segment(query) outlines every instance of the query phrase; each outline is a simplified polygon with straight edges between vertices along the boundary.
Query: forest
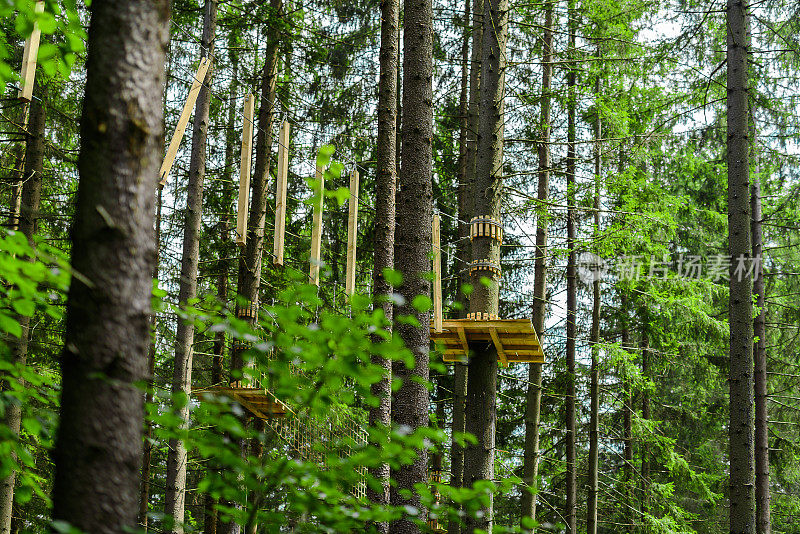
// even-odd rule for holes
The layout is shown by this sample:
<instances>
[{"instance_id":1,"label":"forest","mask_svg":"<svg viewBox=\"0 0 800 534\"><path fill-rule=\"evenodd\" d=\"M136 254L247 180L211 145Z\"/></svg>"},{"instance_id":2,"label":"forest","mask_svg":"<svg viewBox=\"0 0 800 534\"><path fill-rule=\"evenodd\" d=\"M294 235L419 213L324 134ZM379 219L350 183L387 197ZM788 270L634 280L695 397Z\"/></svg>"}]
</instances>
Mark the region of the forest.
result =
<instances>
[{"instance_id":1,"label":"forest","mask_svg":"<svg viewBox=\"0 0 800 534\"><path fill-rule=\"evenodd\" d=\"M485 533L800 534L800 5L790 0L328 0L0 0L0 534L207 533Z\"/></svg>"}]
</instances>

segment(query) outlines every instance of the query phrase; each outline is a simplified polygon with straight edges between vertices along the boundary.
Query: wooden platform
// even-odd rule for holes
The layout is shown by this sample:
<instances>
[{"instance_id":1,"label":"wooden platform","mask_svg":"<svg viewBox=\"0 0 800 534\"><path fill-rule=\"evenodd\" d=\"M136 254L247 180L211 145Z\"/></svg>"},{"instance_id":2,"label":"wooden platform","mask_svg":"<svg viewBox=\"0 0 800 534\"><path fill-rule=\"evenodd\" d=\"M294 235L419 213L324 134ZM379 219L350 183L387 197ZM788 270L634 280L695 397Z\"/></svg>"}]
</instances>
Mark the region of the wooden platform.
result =
<instances>
[{"instance_id":1,"label":"wooden platform","mask_svg":"<svg viewBox=\"0 0 800 534\"><path fill-rule=\"evenodd\" d=\"M284 416L291 411L286 405L275 397L270 391L263 388L253 387L213 386L193 391L200 398L211 396L225 396L235 400L256 417L261 419L265 419Z\"/></svg>"},{"instance_id":2,"label":"wooden platform","mask_svg":"<svg viewBox=\"0 0 800 534\"><path fill-rule=\"evenodd\" d=\"M467 360L471 343L492 342L497 350L498 360L503 366L513 363L544 363L544 357L539 340L529 319L497 319L487 320L455 319L443 321L442 332L436 332L431 324L430 338L443 350L443 358L445 362L458 362Z\"/></svg>"}]
</instances>

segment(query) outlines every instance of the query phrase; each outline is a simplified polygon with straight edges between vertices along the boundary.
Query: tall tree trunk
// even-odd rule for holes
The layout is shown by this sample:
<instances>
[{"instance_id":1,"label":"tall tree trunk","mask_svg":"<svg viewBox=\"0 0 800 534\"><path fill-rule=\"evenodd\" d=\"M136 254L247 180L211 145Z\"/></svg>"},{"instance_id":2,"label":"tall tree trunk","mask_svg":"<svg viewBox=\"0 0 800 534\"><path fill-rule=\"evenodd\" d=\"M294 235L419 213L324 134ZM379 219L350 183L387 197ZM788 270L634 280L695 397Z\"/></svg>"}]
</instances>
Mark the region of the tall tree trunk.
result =
<instances>
[{"instance_id":1,"label":"tall tree trunk","mask_svg":"<svg viewBox=\"0 0 800 534\"><path fill-rule=\"evenodd\" d=\"M140 485L138 524L146 533L148 526L148 515L150 495L150 482L152 463L152 457L155 446L152 441L153 431L153 426L150 420L145 419L145 437L143 445L142 465ZM156 337L157 315L153 313L150 319L151 336L148 353L147 391L145 395L145 405L153 403L154 397L156 353ZM159 186L157 194L157 208L155 223L155 256L153 274L154 279L158 278L159 273L162 207L162 199L163 187Z\"/></svg>"},{"instance_id":2,"label":"tall tree trunk","mask_svg":"<svg viewBox=\"0 0 800 534\"><path fill-rule=\"evenodd\" d=\"M261 86L261 99L257 121L256 152L253 176L251 183L251 195L248 222L248 230L245 249L239 258L238 275L238 294L254 312L258 311L262 265L265 221L267 206L269 173L274 135L273 130L276 114L276 88L278 55L280 40L280 20L272 20L267 35L267 48ZM239 380L241 371L244 364L242 357L245 347L235 343L232 352L231 371L233 380ZM270 4L275 17L283 18L283 0L271 0ZM251 313L247 319L255 325L257 313ZM237 303L237 310L241 313L241 305Z\"/></svg>"},{"instance_id":3,"label":"tall tree trunk","mask_svg":"<svg viewBox=\"0 0 800 534\"><path fill-rule=\"evenodd\" d=\"M229 94L226 141L224 161L225 165L222 177L223 181L223 199L224 213L219 222L220 227L219 238L223 244L230 239L231 215L232 204L235 200L234 186L232 180L233 170L235 166L235 149L238 133L235 125L237 100L236 96L238 88L238 51L231 48L229 54L232 65L232 77L229 88ZM214 339L211 373L211 384L216 385L222 384L224 379L224 361L226 342L225 331L216 332ZM228 303L228 279L232 265L227 253L218 260L217 285L217 300L221 306L226 307ZM216 534L220 522L217 509L218 499L207 494L204 527L204 533ZM209 471L218 469L217 464L212 461L209 466Z\"/></svg>"},{"instance_id":4,"label":"tall tree trunk","mask_svg":"<svg viewBox=\"0 0 800 534\"><path fill-rule=\"evenodd\" d=\"M148 518L152 462L152 456L156 445L152 442L153 428L152 422L145 418L145 437L141 473L138 520L138 524L146 533L148 528ZM145 402L146 406L154 402L154 393L156 362L157 351L156 346L157 335L156 337L157 317L154 312L150 317L151 329L151 334L148 358L147 390L145 394ZM157 280L159 276L161 237L161 228L163 197L163 186L159 181L156 204L155 237L155 256L153 272L153 278ZM171 78L170 43L167 44L165 67L167 80ZM162 109L166 110L169 85L168 80L162 95ZM162 159L165 153L163 148L161 155Z\"/></svg>"},{"instance_id":5,"label":"tall tree trunk","mask_svg":"<svg viewBox=\"0 0 800 534\"><path fill-rule=\"evenodd\" d=\"M752 234L752 252L754 260L753 283L753 291L756 295L756 305L760 309L754 320L754 334L757 340L754 346L755 424L755 486L756 528L757 534L771 534L771 522L770 503L771 499L769 482L770 474L767 399L766 311L765 306L765 286L762 269L763 253L761 193L760 180L758 176L753 179L751 200L752 214L751 230Z\"/></svg>"},{"instance_id":6,"label":"tall tree trunk","mask_svg":"<svg viewBox=\"0 0 800 534\"><path fill-rule=\"evenodd\" d=\"M590 338L591 352L590 387L590 413L587 508L587 534L596 534L597 530L598 474L599 407L600 306L601 302L600 281L599 275L593 278L593 305ZM600 224L600 214L601 146L601 135L602 131L600 109L598 105L596 107L594 173L595 188L594 197L594 233L595 241L599 238ZM599 74L595 81L595 97L599 105L601 82ZM597 57L602 58L598 47Z\"/></svg>"},{"instance_id":7,"label":"tall tree trunk","mask_svg":"<svg viewBox=\"0 0 800 534\"><path fill-rule=\"evenodd\" d=\"M625 510L626 526L626 532L634 532L634 520L632 512L635 508L632 489L633 481L632 412L632 387L629 373L626 368L622 370L623 422L623 454L624 464L623 468L624 496L623 506ZM627 294L623 292L621 300L622 319L621 330L621 343L623 350L628 351L630 342L630 333L628 317L628 301Z\"/></svg>"},{"instance_id":8,"label":"tall tree trunk","mask_svg":"<svg viewBox=\"0 0 800 534\"><path fill-rule=\"evenodd\" d=\"M735 534L753 534L756 529L755 519L754 464L754 381L752 293L753 283L751 276L733 276L738 258L750 258L752 253L750 228L749 153L751 141L749 123L749 87L748 56L750 44L749 17L746 5L742 0L727 0L727 129L728 201L729 252L731 258L729 311L730 331L730 368L729 373L730 403L729 446L730 472L730 533Z\"/></svg>"},{"instance_id":9,"label":"tall tree trunk","mask_svg":"<svg viewBox=\"0 0 800 534\"><path fill-rule=\"evenodd\" d=\"M393 315L391 296L392 288L385 278L382 271L394 268L395 202L397 175L397 108L398 84L397 73L399 61L399 0L383 0L381 4L382 21L381 27L380 74L378 93L378 124L375 217L373 290L376 304L381 306L386 319L391 322ZM388 429L391 423L391 361L381 356L372 356L372 363L383 369L383 378L371 386L371 393L379 399L379 404L369 410L369 425ZM370 474L383 483L380 492L369 487L367 495L370 501L379 505L388 505L390 501L389 491L390 471L388 463L370 469ZM388 521L375 524L376 530L383 534L389 531Z\"/></svg>"},{"instance_id":10,"label":"tall tree trunk","mask_svg":"<svg viewBox=\"0 0 800 534\"><path fill-rule=\"evenodd\" d=\"M503 169L504 121L504 91L508 26L508 0L488 0L484 2L483 21L479 136L476 151L476 167L473 185L473 216L491 216L500 220ZM490 343L472 347L474 354L469 360L465 414L466 431L476 436L477 442L467 445L464 455L463 484L469 488L480 480L493 480L496 416L497 354L494 345ZM499 311L499 277L491 275L486 271L476 271L471 274L473 291L470 297L470 311L496 315ZM474 238L472 245L472 261L488 261L496 265L500 265L500 242L485 236ZM491 495L481 517L468 517L466 523L469 533L478 528L491 532L493 521L493 501ZM490 284L484 285L481 280L488 275L494 278Z\"/></svg>"},{"instance_id":11,"label":"tall tree trunk","mask_svg":"<svg viewBox=\"0 0 800 534\"><path fill-rule=\"evenodd\" d=\"M394 254L396 267L403 277L403 283L398 291L406 301L395 309L394 318L411 315L417 319L419 327L395 320L394 328L409 349L413 352L415 363L413 369L409 369L401 362L393 362L393 373L402 383L392 400L393 424L404 425L415 431L428 425L428 409L429 393L424 384L429 378L429 311L418 311L411 305L416 296L430 294L430 283L424 274L430 271L432 203L432 144L433 120L432 95L432 0L420 0L405 5L404 24L403 81L402 106L404 113L402 121L402 155L399 191L397 195L397 231ZM427 482L427 450L419 449L413 463L393 470L392 477L398 484L391 489L391 501L393 505L406 505L425 510L413 485ZM417 533L420 529L407 516L390 524L390 532L403 533ZM411 491L409 498L400 494L402 490Z\"/></svg>"},{"instance_id":12,"label":"tall tree trunk","mask_svg":"<svg viewBox=\"0 0 800 534\"><path fill-rule=\"evenodd\" d=\"M205 494L204 515L203 534L217 534L217 527L218 513L216 507L217 499L213 498L210 494Z\"/></svg>"},{"instance_id":13,"label":"tall tree trunk","mask_svg":"<svg viewBox=\"0 0 800 534\"><path fill-rule=\"evenodd\" d=\"M458 274L458 300L461 305L458 316L464 318L469 305L468 298L462 290L469 281L468 264L463 263L470 255L469 227L465 222L471 218L472 205L472 184L474 179L480 72L480 52L482 48L482 0L465 0L464 29L462 48L462 69L460 103L460 113L458 207L458 241L456 251L456 262ZM464 450L456 439L456 434L465 432L465 403L467 384L467 365L459 362L454 364L452 433L450 486L456 488L463 486ZM460 522L454 519L448 522L448 534L460 534ZM472 41L472 61L470 61L470 36ZM473 3L475 10L470 10Z\"/></svg>"},{"instance_id":14,"label":"tall tree trunk","mask_svg":"<svg viewBox=\"0 0 800 534\"><path fill-rule=\"evenodd\" d=\"M238 53L230 50L230 56L233 73L229 88L230 97L228 104L227 130L225 152L225 170L223 174L223 198L224 214L220 220L220 239L223 243L228 240L231 224L231 212L232 204L235 200L232 178L235 161L235 146L237 138L236 119L236 111L237 102L236 95L238 88ZM211 384L221 384L223 380L225 341L225 333L221 331L215 334L213 349L213 355L211 378ZM217 284L217 298L220 305L225 306L228 301L228 278L231 267L231 261L227 258L223 258L218 261Z\"/></svg>"},{"instance_id":15,"label":"tall tree trunk","mask_svg":"<svg viewBox=\"0 0 800 534\"><path fill-rule=\"evenodd\" d=\"M188 182L179 292L179 306L184 307L197 297L197 280L199 260L199 242L201 229L207 137L211 96L210 87L213 77L213 64L209 69L198 95L193 122L192 145ZM181 420L181 430L189 428L189 398L191 391L194 333L194 322L179 320L176 335L172 388L173 402L177 404L176 413ZM167 459L165 513L174 519L171 532L175 534L182 534L183 530L188 453L182 439L170 438ZM217 0L206 0L201 48L201 57L213 56L216 27Z\"/></svg>"},{"instance_id":16,"label":"tall tree trunk","mask_svg":"<svg viewBox=\"0 0 800 534\"><path fill-rule=\"evenodd\" d=\"M38 83L34 90L37 97L30 103L30 114L27 130L25 146L25 158L23 170L23 185L20 197L20 206L18 225L19 231L28 238L29 242L33 245L33 237L36 232L40 209L43 164L44 158L45 112L40 99L42 92ZM11 531L16 473L12 471L10 475L0 482L0 533L7 534ZM28 349L30 322L30 316L17 316L21 329L21 337L8 340L14 366L25 366ZM22 416L22 406L17 403L9 403L2 422L15 437L19 435Z\"/></svg>"},{"instance_id":17,"label":"tall tree trunk","mask_svg":"<svg viewBox=\"0 0 800 534\"><path fill-rule=\"evenodd\" d=\"M576 252L577 240L576 217L576 110L577 106L576 93L576 69L574 64L570 64L570 69L567 75L568 95L566 183L567 191L567 246L568 250L567 273L567 292L566 301L567 311L566 334L566 371L565 402L566 434L565 450L566 458L565 489L566 496L564 517L567 534L575 534L577 530L577 472L576 463L577 459L576 438L576 349L577 327L577 275ZM574 0L569 2L569 18L568 57L573 59L576 42L576 21Z\"/></svg>"},{"instance_id":18,"label":"tall tree trunk","mask_svg":"<svg viewBox=\"0 0 800 534\"><path fill-rule=\"evenodd\" d=\"M642 327L640 345L642 364L641 371L643 379L645 383L642 395L642 419L647 422L651 417L651 412L649 386L650 376L650 353L648 327L648 318L646 308L642 316ZM641 464L641 523L645 523L645 514L649 513L650 458L649 452L646 445L640 446Z\"/></svg>"},{"instance_id":19,"label":"tall tree trunk","mask_svg":"<svg viewBox=\"0 0 800 534\"><path fill-rule=\"evenodd\" d=\"M14 154L13 158L14 164L11 170L11 175L9 180L12 190L9 205L9 211L5 225L8 230L18 230L21 207L22 196L24 163L25 159L25 142L16 142L16 137L9 140L14 142L13 150ZM25 132L27 127L29 112L29 103L23 101L19 103L19 108L16 115L16 119L8 120L8 126L12 132L17 128L22 139L26 139Z\"/></svg>"},{"instance_id":20,"label":"tall tree trunk","mask_svg":"<svg viewBox=\"0 0 800 534\"><path fill-rule=\"evenodd\" d=\"M164 83L164 52L169 34L169 3L165 0L134 0L124 3L96 0L91 5L86 85L81 124L80 178L72 234L72 267L86 278L74 279L68 295L65 346L61 358L62 380L59 430L54 452L55 470L53 519L64 521L85 532L113 534L136 527L140 465L142 457L143 397L136 384L146 378L150 330L152 275L154 264L154 190L157 185L164 126L161 99Z\"/></svg>"},{"instance_id":21,"label":"tall tree trunk","mask_svg":"<svg viewBox=\"0 0 800 534\"><path fill-rule=\"evenodd\" d=\"M534 270L535 276L534 280L532 322L538 337L543 343L546 308L546 259L548 238L546 204L549 194L550 166L550 132L552 63L553 59L553 18L554 2L547 2L545 6L545 21L543 33L542 87L540 127L538 150L538 179L537 198L540 202L538 206ZM523 465L523 481L528 487L528 491L523 491L522 502L522 516L536 517L536 492L538 487L539 438L542 374L542 364L530 364L526 400L525 423L525 441Z\"/></svg>"}]
</instances>

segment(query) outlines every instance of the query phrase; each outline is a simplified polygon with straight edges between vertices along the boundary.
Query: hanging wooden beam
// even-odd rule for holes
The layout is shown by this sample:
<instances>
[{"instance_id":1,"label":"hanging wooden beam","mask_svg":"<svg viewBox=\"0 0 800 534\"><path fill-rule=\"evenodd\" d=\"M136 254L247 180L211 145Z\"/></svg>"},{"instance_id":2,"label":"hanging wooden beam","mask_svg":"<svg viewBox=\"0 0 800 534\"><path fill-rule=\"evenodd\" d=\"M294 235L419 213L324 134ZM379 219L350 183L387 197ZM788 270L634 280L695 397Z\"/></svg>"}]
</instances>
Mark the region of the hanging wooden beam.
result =
<instances>
[{"instance_id":1,"label":"hanging wooden beam","mask_svg":"<svg viewBox=\"0 0 800 534\"><path fill-rule=\"evenodd\" d=\"M496 348L499 360L502 367L508 367L508 359L505 352L505 349L500 339L496 328L490 326L489 331L492 340Z\"/></svg>"},{"instance_id":2,"label":"hanging wooden beam","mask_svg":"<svg viewBox=\"0 0 800 534\"><path fill-rule=\"evenodd\" d=\"M201 87L205 80L206 74L210 65L210 59L204 56L201 60L185 103L174 132L159 173L161 179L159 184L162 186L166 183L181 143L190 117Z\"/></svg>"},{"instance_id":3,"label":"hanging wooden beam","mask_svg":"<svg viewBox=\"0 0 800 534\"><path fill-rule=\"evenodd\" d=\"M438 213L433 215L432 230L433 268L434 275L433 286L433 304L434 326L434 331L438 333L442 332L443 325L442 292L442 274L441 259L440 236L440 218Z\"/></svg>"},{"instance_id":4,"label":"hanging wooden beam","mask_svg":"<svg viewBox=\"0 0 800 534\"><path fill-rule=\"evenodd\" d=\"M283 265L284 261L285 228L286 224L286 207L288 172L288 161L289 139L290 127L289 122L284 120L281 126L279 137L277 178L276 189L276 200L274 234L274 242L273 261L275 265Z\"/></svg>"},{"instance_id":5,"label":"hanging wooden beam","mask_svg":"<svg viewBox=\"0 0 800 534\"><path fill-rule=\"evenodd\" d=\"M240 166L240 178L237 211L236 244L243 247L246 243L247 223L248 216L252 151L253 129L254 105L254 97L251 93L245 96L244 107L244 117Z\"/></svg>"},{"instance_id":6,"label":"hanging wooden beam","mask_svg":"<svg viewBox=\"0 0 800 534\"><path fill-rule=\"evenodd\" d=\"M359 184L359 172L354 168L350 176L350 195L349 202L348 233L347 252L346 275L346 294L351 297L355 290L356 267L357 237L358 200Z\"/></svg>"},{"instance_id":7,"label":"hanging wooden beam","mask_svg":"<svg viewBox=\"0 0 800 534\"><path fill-rule=\"evenodd\" d=\"M18 92L18 99L29 103L32 99L39 46L41 33L37 22L34 22L32 33L26 40L24 47L20 75L20 88ZM45 4L44 0L38 0L34 9L34 14L39 14L44 12Z\"/></svg>"},{"instance_id":8,"label":"hanging wooden beam","mask_svg":"<svg viewBox=\"0 0 800 534\"><path fill-rule=\"evenodd\" d=\"M321 258L322 220L322 214L324 202L324 171L320 166L316 166L316 178L318 182L318 189L314 194L319 194L319 198L315 200L313 208L313 221L311 245L309 278L311 283L320 286L320 279L319 275Z\"/></svg>"}]
</instances>

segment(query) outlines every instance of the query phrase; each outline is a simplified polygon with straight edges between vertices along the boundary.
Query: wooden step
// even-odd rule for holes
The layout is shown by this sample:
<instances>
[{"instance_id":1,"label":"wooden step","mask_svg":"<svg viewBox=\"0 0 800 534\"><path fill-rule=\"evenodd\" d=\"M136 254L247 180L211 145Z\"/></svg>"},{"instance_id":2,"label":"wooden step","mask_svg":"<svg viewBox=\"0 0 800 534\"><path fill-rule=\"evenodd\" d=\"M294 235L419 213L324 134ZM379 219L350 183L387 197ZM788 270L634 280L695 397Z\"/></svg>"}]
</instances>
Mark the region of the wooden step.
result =
<instances>
[{"instance_id":1,"label":"wooden step","mask_svg":"<svg viewBox=\"0 0 800 534\"><path fill-rule=\"evenodd\" d=\"M215 396L223 396L228 397L236 401L253 415L261 419L265 419L284 416L291 411L286 404L277 399L269 390L257 387L238 387L234 385L228 386L214 386L203 388L193 391L193 393L200 398L206 400Z\"/></svg>"},{"instance_id":2,"label":"wooden step","mask_svg":"<svg viewBox=\"0 0 800 534\"><path fill-rule=\"evenodd\" d=\"M470 352L481 344L492 343L497 350L499 364L506 366L511 363L544 363L544 355L537 335L528 319L453 319L442 321L442 331L437 333L431 325L430 338L442 354L444 362L467 362Z\"/></svg>"}]
</instances>

